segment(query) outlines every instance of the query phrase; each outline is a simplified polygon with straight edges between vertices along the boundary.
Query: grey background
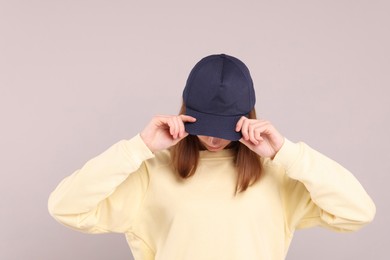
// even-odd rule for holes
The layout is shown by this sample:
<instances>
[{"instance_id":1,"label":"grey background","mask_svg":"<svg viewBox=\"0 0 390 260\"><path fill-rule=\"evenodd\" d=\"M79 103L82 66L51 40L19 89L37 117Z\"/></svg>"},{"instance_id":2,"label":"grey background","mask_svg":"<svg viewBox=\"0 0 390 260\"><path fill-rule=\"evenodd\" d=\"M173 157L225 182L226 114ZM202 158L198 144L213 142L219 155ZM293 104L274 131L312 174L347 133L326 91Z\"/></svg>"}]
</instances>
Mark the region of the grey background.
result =
<instances>
[{"instance_id":1,"label":"grey background","mask_svg":"<svg viewBox=\"0 0 390 260\"><path fill-rule=\"evenodd\" d=\"M315 1L311 0L281 1L150 1L51 0L0 0L0 111L1 125L0 146L1 170L0 259L133 259L122 234L93 235L83 234L64 227L53 220L47 212L47 198L58 182L121 138L130 138L139 132L154 114L176 114L179 110L182 89L190 69L200 58L213 53L227 53L241 58L250 68L256 87L258 101L256 106L259 116L270 120L285 136L294 141L302 140L339 162L352 171L375 201L378 210L374 222L356 233L340 234L317 228L296 232L287 259L387 259L390 209L388 204L390 173L389 125L390 6L389 1L367 0Z\"/></svg>"}]
</instances>

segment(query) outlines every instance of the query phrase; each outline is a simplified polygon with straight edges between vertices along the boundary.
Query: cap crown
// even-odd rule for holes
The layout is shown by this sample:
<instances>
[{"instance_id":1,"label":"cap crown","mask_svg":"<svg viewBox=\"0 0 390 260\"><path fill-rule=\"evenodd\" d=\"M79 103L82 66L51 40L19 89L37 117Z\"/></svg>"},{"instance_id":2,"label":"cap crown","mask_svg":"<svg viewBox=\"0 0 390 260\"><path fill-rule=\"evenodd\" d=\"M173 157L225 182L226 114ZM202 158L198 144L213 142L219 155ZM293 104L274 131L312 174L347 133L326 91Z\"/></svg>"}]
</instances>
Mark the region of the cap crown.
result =
<instances>
[{"instance_id":1,"label":"cap crown","mask_svg":"<svg viewBox=\"0 0 390 260\"><path fill-rule=\"evenodd\" d=\"M236 116L248 114L253 108L255 104L255 95L252 80L248 69L245 64L235 57L223 54L211 55L204 58L195 65L190 74L187 80L183 95L184 102L187 108L203 113L224 116Z\"/></svg>"}]
</instances>

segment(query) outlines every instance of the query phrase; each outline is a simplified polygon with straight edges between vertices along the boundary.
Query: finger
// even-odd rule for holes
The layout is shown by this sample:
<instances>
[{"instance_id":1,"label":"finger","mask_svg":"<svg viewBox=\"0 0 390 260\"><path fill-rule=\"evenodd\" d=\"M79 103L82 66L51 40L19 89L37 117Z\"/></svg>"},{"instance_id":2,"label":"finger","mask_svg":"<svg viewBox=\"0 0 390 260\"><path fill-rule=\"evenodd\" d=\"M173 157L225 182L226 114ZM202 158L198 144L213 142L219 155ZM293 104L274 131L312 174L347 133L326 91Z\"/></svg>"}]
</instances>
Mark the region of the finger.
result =
<instances>
[{"instance_id":1,"label":"finger","mask_svg":"<svg viewBox=\"0 0 390 260\"><path fill-rule=\"evenodd\" d=\"M243 137L245 140L249 140L250 139L249 132L249 119L245 118L244 117L241 127L241 132L243 136Z\"/></svg>"},{"instance_id":2,"label":"finger","mask_svg":"<svg viewBox=\"0 0 390 260\"><path fill-rule=\"evenodd\" d=\"M245 140L249 140L252 144L257 145L262 141L264 140L262 136L261 137L262 132L267 130L267 125L270 125L269 124L266 120L250 119L245 118L239 123L243 126L241 126L241 131Z\"/></svg>"},{"instance_id":3,"label":"finger","mask_svg":"<svg viewBox=\"0 0 390 260\"><path fill-rule=\"evenodd\" d=\"M183 118L181 117L179 117L179 138L183 138L185 133L186 133L185 130L184 121L183 123Z\"/></svg>"},{"instance_id":4,"label":"finger","mask_svg":"<svg viewBox=\"0 0 390 260\"><path fill-rule=\"evenodd\" d=\"M193 117L188 115L182 115L184 114L180 115L179 114L180 119L184 122L195 122L196 120L197 119Z\"/></svg>"},{"instance_id":5,"label":"finger","mask_svg":"<svg viewBox=\"0 0 390 260\"><path fill-rule=\"evenodd\" d=\"M153 118L153 119L155 126L159 127L163 127L166 126L168 129L170 122L169 124L171 117L169 116L162 115L158 115L154 117Z\"/></svg>"},{"instance_id":6,"label":"finger","mask_svg":"<svg viewBox=\"0 0 390 260\"><path fill-rule=\"evenodd\" d=\"M262 134L268 129L268 125L269 125L267 121L262 120L258 120L253 124L254 132L255 132L254 134L256 138L261 137L261 139L264 139L261 136L261 134Z\"/></svg>"},{"instance_id":7,"label":"finger","mask_svg":"<svg viewBox=\"0 0 390 260\"><path fill-rule=\"evenodd\" d=\"M249 140L253 143L253 144L258 145L259 143L255 135L256 125L252 123L250 123L248 127Z\"/></svg>"},{"instance_id":8,"label":"finger","mask_svg":"<svg viewBox=\"0 0 390 260\"><path fill-rule=\"evenodd\" d=\"M262 129L258 126L256 126L254 132L255 139L259 142L260 142L264 141L263 137L261 136L262 132Z\"/></svg>"},{"instance_id":9,"label":"finger","mask_svg":"<svg viewBox=\"0 0 390 260\"><path fill-rule=\"evenodd\" d=\"M255 131L258 132L256 135L260 135L264 136L265 135L269 135L272 130L272 126L269 122L269 121L262 120L257 123L255 129L256 127Z\"/></svg>"},{"instance_id":10,"label":"finger","mask_svg":"<svg viewBox=\"0 0 390 260\"><path fill-rule=\"evenodd\" d=\"M242 116L239 120L236 125L236 132L239 132L241 129L244 122L246 118L247 117Z\"/></svg>"},{"instance_id":11,"label":"finger","mask_svg":"<svg viewBox=\"0 0 390 260\"><path fill-rule=\"evenodd\" d=\"M169 127L169 132L172 137L174 136L175 123L174 122L172 118L168 118L170 119L167 119L167 124Z\"/></svg>"},{"instance_id":12,"label":"finger","mask_svg":"<svg viewBox=\"0 0 390 260\"><path fill-rule=\"evenodd\" d=\"M181 121L178 116L174 116L173 118L172 116L172 119L174 123L174 131L173 138L176 139L178 138L180 130L180 121Z\"/></svg>"},{"instance_id":13,"label":"finger","mask_svg":"<svg viewBox=\"0 0 390 260\"><path fill-rule=\"evenodd\" d=\"M254 146L250 141L243 139L245 138L240 138L242 139L239 139L239 143L240 142L249 148L252 149L254 148Z\"/></svg>"},{"instance_id":14,"label":"finger","mask_svg":"<svg viewBox=\"0 0 390 260\"><path fill-rule=\"evenodd\" d=\"M186 134L185 127L184 123L187 122L195 122L196 120L197 119L191 116L187 115L180 114L178 118L179 118L179 138L183 138L189 134Z\"/></svg>"},{"instance_id":15,"label":"finger","mask_svg":"<svg viewBox=\"0 0 390 260\"><path fill-rule=\"evenodd\" d=\"M176 139L177 135L177 123L175 119L175 116L170 116L165 120L167 120L167 124L169 127L169 132L173 139Z\"/></svg>"}]
</instances>

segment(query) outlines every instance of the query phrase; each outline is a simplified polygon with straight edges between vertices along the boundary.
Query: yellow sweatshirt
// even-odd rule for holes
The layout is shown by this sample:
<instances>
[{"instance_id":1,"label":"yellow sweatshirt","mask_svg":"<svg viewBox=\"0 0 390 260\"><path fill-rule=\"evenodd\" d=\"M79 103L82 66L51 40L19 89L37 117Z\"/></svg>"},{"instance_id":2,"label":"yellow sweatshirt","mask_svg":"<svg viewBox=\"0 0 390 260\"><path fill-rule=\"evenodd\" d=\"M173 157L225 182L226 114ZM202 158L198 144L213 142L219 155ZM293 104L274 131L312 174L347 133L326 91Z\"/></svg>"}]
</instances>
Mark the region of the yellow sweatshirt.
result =
<instances>
[{"instance_id":1,"label":"yellow sweatshirt","mask_svg":"<svg viewBox=\"0 0 390 260\"><path fill-rule=\"evenodd\" d=\"M375 213L375 205L360 184L353 175L337 163L312 149L303 143L293 143L286 139L283 146L274 159L262 159L264 170L262 178L244 192L235 196L236 174L231 149L218 152L201 151L198 169L195 175L185 181L173 173L168 150L153 154L138 135L131 139L119 141L101 154L87 162L84 166L62 181L50 196L48 206L50 214L57 220L67 226L83 232L94 233L117 232L124 233L135 259L140 260L244 260L279 260L285 257L295 229L319 225L338 231L354 231L373 220Z\"/></svg>"}]
</instances>

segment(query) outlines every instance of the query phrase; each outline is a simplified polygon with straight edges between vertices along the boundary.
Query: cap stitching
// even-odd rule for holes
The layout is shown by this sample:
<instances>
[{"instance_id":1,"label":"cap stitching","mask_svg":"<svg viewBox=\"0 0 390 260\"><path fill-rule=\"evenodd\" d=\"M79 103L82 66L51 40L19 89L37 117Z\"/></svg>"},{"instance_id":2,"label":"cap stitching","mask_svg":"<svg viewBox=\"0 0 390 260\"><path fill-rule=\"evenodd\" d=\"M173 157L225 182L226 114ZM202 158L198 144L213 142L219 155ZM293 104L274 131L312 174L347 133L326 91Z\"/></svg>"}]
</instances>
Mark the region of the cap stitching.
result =
<instances>
[{"instance_id":1,"label":"cap stitching","mask_svg":"<svg viewBox=\"0 0 390 260\"><path fill-rule=\"evenodd\" d=\"M240 65L242 64L237 63L235 60L228 57L229 61L233 62L237 67L238 65L239 70L242 74L247 80L247 82L248 80L251 84L250 88L251 86L254 92L254 90L253 80L252 79L247 77L246 73L243 72L241 67ZM248 94L249 98L249 104L250 104L253 97L252 96L252 91L249 91L249 96ZM250 74L250 72L248 68L247 68L245 64L244 67L245 68L248 70L248 74ZM252 108L255 106L256 100L256 99L253 100L255 101Z\"/></svg>"}]
</instances>

